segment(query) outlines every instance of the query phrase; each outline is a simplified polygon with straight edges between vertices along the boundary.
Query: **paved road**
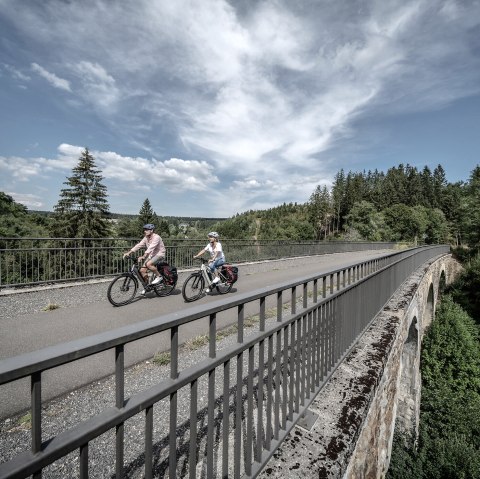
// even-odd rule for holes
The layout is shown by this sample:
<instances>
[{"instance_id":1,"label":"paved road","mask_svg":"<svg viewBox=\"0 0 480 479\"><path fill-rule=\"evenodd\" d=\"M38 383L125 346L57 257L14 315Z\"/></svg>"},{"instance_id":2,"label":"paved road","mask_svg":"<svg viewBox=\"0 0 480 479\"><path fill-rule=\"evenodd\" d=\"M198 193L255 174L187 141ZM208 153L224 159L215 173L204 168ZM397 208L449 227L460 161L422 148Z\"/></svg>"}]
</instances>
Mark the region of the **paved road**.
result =
<instances>
[{"instance_id":1,"label":"paved road","mask_svg":"<svg viewBox=\"0 0 480 479\"><path fill-rule=\"evenodd\" d=\"M176 291L169 297L159 298L154 295L147 298L142 298L129 305L118 308L112 307L106 298L106 294L99 294L104 300L92 301L88 296L84 298L85 302L74 307L18 315L14 317L0 318L0 359L40 349L45 347L95 334L158 317L164 314L189 309L192 305L184 302L181 292L183 281L187 274L180 275ZM334 254L244 265L240 265L240 275L233 291L245 293L262 287L348 265L354 262L383 255L387 252L383 250ZM113 373L113 350L44 373L42 397L46 399L55 396ZM25 379L11 384L0 386L0 418L6 417L27 408L29 403L29 382ZM151 357L158 351L167 349L169 344L168 333L163 333L126 346L126 364L132 364ZM181 341L205 333L207 324L205 320L200 320L194 325L190 325L179 332ZM207 304L218 299L218 295L211 295L200 299L195 304ZM98 297L98 291L106 293L108 283L101 283L94 286ZM219 318L219 324L230 322L235 319L224 316ZM75 287L63 289L71 295ZM46 301L44 292L39 297L39 301ZM7 298L0 297L0 307ZM44 303L38 305L37 312L43 307Z\"/></svg>"}]
</instances>

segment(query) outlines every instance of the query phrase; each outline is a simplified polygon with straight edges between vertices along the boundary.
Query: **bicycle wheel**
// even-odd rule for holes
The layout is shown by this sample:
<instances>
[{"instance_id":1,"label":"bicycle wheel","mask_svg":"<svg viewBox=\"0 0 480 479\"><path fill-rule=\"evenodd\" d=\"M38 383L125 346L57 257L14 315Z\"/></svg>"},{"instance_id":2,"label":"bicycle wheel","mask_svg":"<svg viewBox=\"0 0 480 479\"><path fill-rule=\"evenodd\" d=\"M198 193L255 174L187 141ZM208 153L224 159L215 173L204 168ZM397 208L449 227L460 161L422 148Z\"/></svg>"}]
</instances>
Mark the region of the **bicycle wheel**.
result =
<instances>
[{"instance_id":1,"label":"bicycle wheel","mask_svg":"<svg viewBox=\"0 0 480 479\"><path fill-rule=\"evenodd\" d=\"M217 290L219 294L225 294L231 291L233 284L228 282L227 281L226 277L220 272L219 271L219 276L220 280L219 282L215 284Z\"/></svg>"},{"instance_id":2,"label":"bicycle wheel","mask_svg":"<svg viewBox=\"0 0 480 479\"><path fill-rule=\"evenodd\" d=\"M182 290L182 295L186 302L191 302L197 300L203 293L205 285L204 279L200 273L192 273L186 280L183 285Z\"/></svg>"},{"instance_id":3,"label":"bicycle wheel","mask_svg":"<svg viewBox=\"0 0 480 479\"><path fill-rule=\"evenodd\" d=\"M176 286L176 281L172 284L168 284L165 282L165 278L164 277L161 283L154 285L154 292L155 292L157 296L166 296L170 295L175 288Z\"/></svg>"},{"instance_id":4,"label":"bicycle wheel","mask_svg":"<svg viewBox=\"0 0 480 479\"><path fill-rule=\"evenodd\" d=\"M123 274L113 279L108 288L107 293L107 297L110 303L115 306L120 306L128 304L132 301L136 294L138 287L138 281L131 273L123 273Z\"/></svg>"}]
</instances>

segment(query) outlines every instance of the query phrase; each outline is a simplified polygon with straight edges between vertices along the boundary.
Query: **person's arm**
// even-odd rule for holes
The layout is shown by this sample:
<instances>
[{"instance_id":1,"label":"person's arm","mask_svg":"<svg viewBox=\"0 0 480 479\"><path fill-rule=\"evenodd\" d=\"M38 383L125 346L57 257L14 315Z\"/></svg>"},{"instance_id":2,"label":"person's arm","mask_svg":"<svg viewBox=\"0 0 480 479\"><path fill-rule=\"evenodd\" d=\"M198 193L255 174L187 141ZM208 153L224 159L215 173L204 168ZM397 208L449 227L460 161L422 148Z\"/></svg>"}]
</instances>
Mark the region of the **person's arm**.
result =
<instances>
[{"instance_id":1,"label":"person's arm","mask_svg":"<svg viewBox=\"0 0 480 479\"><path fill-rule=\"evenodd\" d=\"M207 250L207 248L204 248L195 255L194 254L194 258L197 258L203 255Z\"/></svg>"},{"instance_id":2,"label":"person's arm","mask_svg":"<svg viewBox=\"0 0 480 479\"><path fill-rule=\"evenodd\" d=\"M131 248L128 252L124 253L124 257L129 255L137 251L143 247L146 242L146 238L143 238L141 241Z\"/></svg>"}]
</instances>

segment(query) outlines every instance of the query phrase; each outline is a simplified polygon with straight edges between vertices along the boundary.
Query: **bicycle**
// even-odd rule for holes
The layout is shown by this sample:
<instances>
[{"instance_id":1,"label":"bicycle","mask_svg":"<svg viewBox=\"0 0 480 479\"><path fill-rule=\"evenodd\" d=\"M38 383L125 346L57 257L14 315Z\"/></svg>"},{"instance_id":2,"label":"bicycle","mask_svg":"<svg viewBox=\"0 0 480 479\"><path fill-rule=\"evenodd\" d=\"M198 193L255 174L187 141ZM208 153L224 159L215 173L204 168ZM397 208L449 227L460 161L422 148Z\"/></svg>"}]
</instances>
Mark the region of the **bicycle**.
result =
<instances>
[{"instance_id":1,"label":"bicycle","mask_svg":"<svg viewBox=\"0 0 480 479\"><path fill-rule=\"evenodd\" d=\"M156 284L149 284L148 279L146 282L140 273L136 258L129 256L127 258L133 262L133 264L128 272L123 273L113 279L108 288L107 293L107 297L110 303L114 306L122 306L131 303L136 295L139 283L143 285L145 292L154 291L157 296L169 296L176 287L177 279L177 274L169 278L163 273L164 269L157 270L163 280ZM166 263L162 263L164 266Z\"/></svg>"},{"instance_id":2,"label":"bicycle","mask_svg":"<svg viewBox=\"0 0 480 479\"><path fill-rule=\"evenodd\" d=\"M182 288L182 295L186 302L192 302L198 299L203 295L206 285L211 289L215 288L219 294L225 294L231 291L233 284L224 274L221 267L217 272L220 279L217 283L212 283L214 277L210 269L207 265L210 261L200 258L201 264L199 271L192 273L185 281Z\"/></svg>"}]
</instances>

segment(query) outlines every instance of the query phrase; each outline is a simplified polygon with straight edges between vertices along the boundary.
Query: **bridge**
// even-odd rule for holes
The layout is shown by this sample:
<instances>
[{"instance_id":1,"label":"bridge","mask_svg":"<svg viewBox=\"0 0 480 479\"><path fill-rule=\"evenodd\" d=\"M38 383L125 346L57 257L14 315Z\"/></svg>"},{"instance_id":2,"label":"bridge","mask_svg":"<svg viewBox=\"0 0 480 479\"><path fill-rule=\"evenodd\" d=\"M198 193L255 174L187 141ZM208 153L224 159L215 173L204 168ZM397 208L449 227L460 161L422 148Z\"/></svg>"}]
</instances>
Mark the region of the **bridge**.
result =
<instances>
[{"instance_id":1,"label":"bridge","mask_svg":"<svg viewBox=\"0 0 480 479\"><path fill-rule=\"evenodd\" d=\"M45 477L103 477L115 473L116 477L280 477L343 477L381 476L387 466L394 425L414 433L418 419L419 353L422 333L431 320L441 287L456 275L456 265L445 246L432 246L376 255L367 259L249 291L109 331L5 359L0 362L0 384L2 388L29 378L31 407L30 447L14 455L10 451L0 469L0 477L40 477L43 469ZM111 361L115 371L111 401L88 418L45 437L44 392L57 371L85 362L100 356L101 363ZM145 341L162 336L168 338L168 372L140 391L128 390L130 355ZM205 345L188 358L183 347L193 325L204 321L208 332ZM107 436L113 465L99 473L95 466L99 453L95 448L96 441ZM131 428L144 431L134 444L126 431Z\"/></svg>"}]
</instances>

